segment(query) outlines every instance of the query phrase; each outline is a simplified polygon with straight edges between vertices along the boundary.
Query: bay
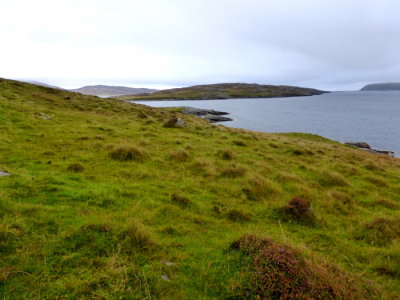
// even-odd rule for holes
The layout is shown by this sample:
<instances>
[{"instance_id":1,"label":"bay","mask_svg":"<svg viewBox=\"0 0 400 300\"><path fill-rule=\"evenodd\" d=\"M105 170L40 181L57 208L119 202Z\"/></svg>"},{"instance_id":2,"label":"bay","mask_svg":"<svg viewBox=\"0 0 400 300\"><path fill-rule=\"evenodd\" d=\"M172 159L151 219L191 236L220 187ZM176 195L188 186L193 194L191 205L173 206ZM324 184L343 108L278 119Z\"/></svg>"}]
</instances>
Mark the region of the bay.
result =
<instances>
[{"instance_id":1,"label":"bay","mask_svg":"<svg viewBox=\"0 0 400 300\"><path fill-rule=\"evenodd\" d=\"M183 106L216 110L229 112L233 121L218 123L227 126L257 131L282 133L287 132L299 132L316 134L339 142L354 141L368 142L374 149L395 151L396 156L400 156L400 91L387 91L383 92L367 91L356 91L354 92L334 92L308 97L272 98L213 100L165 101L135 101L133 102L156 107L176 107Z\"/></svg>"}]
</instances>

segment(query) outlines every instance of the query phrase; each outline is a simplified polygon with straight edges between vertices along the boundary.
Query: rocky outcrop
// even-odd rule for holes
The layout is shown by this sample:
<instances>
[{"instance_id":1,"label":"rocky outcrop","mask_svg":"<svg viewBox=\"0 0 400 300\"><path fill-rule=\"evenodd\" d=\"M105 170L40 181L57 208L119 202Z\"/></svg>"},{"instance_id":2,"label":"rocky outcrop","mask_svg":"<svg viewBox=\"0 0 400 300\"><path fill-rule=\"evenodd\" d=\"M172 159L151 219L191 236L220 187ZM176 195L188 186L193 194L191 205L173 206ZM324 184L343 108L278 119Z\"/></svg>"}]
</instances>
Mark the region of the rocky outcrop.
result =
<instances>
[{"instance_id":1,"label":"rocky outcrop","mask_svg":"<svg viewBox=\"0 0 400 300\"><path fill-rule=\"evenodd\" d=\"M208 120L213 123L218 122L226 121L230 121L234 120L228 117L223 117L223 115L225 115L229 114L228 112L214 111L216 110L208 109L200 109L196 108L186 107L182 112L182 113L187 114L195 115L195 116Z\"/></svg>"},{"instance_id":2,"label":"rocky outcrop","mask_svg":"<svg viewBox=\"0 0 400 300\"><path fill-rule=\"evenodd\" d=\"M395 153L393 151L381 150L372 149L370 145L368 143L362 142L345 142L346 145L349 145L363 150L374 154L380 154L387 155L393 157L395 157Z\"/></svg>"}]
</instances>

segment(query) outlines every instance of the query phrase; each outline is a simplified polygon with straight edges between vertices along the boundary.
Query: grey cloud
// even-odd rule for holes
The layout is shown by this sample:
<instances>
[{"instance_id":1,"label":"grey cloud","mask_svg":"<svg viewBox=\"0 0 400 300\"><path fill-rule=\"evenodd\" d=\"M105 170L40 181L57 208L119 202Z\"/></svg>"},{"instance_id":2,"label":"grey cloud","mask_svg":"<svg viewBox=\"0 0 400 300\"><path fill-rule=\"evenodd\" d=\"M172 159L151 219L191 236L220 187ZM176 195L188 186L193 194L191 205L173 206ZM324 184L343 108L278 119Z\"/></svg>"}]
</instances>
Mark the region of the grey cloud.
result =
<instances>
[{"instance_id":1,"label":"grey cloud","mask_svg":"<svg viewBox=\"0 0 400 300\"><path fill-rule=\"evenodd\" d=\"M284 84L306 84L313 87L328 87L332 89L355 88L369 82L399 80L400 26L400 3L394 0L321 0L267 0L231 1L223 0L163 1L159 0L141 1L81 1L82 6L74 2L60 1L58 14L62 14L62 7L67 5L69 13L75 6L81 9L76 18L76 24L65 24L67 17L60 15L61 21L56 23L54 17L49 17L54 11L54 5L37 16L43 19L37 27L28 19L26 24L18 24L16 34L22 38L18 43L22 44L28 40L32 45L33 52L45 64L56 50L60 53L60 65L47 64L37 76L77 81L83 73L81 80L113 81L119 80L135 83L161 83L175 86L226 81ZM23 65L5 64L3 71L14 76L35 73L25 70L39 66L30 62L29 52ZM10 19L3 22L9 36L13 35ZM66 62L76 62L76 74L70 63L63 63L63 57ZM6 45L12 46L12 39ZM13 52L11 48L2 51Z\"/></svg>"}]
</instances>

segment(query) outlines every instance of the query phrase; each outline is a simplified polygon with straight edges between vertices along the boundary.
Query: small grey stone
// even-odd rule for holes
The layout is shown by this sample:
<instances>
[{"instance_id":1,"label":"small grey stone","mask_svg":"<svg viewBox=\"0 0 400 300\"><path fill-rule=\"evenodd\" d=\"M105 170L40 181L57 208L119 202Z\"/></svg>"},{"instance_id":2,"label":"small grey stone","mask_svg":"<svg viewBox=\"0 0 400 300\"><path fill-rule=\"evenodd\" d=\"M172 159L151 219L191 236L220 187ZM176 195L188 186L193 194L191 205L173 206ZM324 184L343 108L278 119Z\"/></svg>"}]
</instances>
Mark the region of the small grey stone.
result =
<instances>
[{"instance_id":1,"label":"small grey stone","mask_svg":"<svg viewBox=\"0 0 400 300\"><path fill-rule=\"evenodd\" d=\"M162 275L161 278L162 279L166 281L171 281L171 279L167 276L169 275Z\"/></svg>"},{"instance_id":2,"label":"small grey stone","mask_svg":"<svg viewBox=\"0 0 400 300\"><path fill-rule=\"evenodd\" d=\"M185 121L184 123L183 119L179 118L177 118L176 123L176 125L181 127L185 127Z\"/></svg>"},{"instance_id":3,"label":"small grey stone","mask_svg":"<svg viewBox=\"0 0 400 300\"><path fill-rule=\"evenodd\" d=\"M10 174L10 173L3 171L0 170L0 177L3 176L9 176Z\"/></svg>"}]
</instances>

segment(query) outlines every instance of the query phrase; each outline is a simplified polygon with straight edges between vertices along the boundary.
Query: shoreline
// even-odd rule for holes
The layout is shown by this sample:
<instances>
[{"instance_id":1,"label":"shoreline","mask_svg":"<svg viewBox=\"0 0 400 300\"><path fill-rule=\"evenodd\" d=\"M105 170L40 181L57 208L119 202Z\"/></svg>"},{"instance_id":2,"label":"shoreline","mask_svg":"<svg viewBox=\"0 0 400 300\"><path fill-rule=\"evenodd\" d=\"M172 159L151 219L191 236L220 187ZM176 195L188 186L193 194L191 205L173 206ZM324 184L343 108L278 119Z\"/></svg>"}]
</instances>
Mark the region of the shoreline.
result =
<instances>
[{"instance_id":1,"label":"shoreline","mask_svg":"<svg viewBox=\"0 0 400 300\"><path fill-rule=\"evenodd\" d=\"M214 99L194 100L196 99L186 100L181 99L175 100L145 100L141 101L137 100L124 100L130 103L144 105L148 102L149 106L160 108L179 108L181 113L186 114L190 114L200 118L206 119L212 123L229 127L258 132L283 134L288 133L294 133L296 132L314 134L326 138L344 145L355 144L368 144L365 142L360 142L365 140L361 137L360 139L356 137L352 139L359 142L350 142L348 138L333 138L314 132L293 130L283 131L268 131L243 127L244 126L238 127L232 126L233 118L220 117L220 115L228 115L232 112L221 111L217 111L208 105L204 108L198 108L190 106L184 105L179 106L177 102L192 101L202 101L236 100L259 99L261 98L231 98L229 99ZM380 149L386 149L385 145L375 145L374 148L370 147L367 150L363 147L352 146L355 148L378 155L383 155L395 158L400 158L395 151L389 150L377 150ZM162 103L167 103L170 102L175 102L175 103L170 106L162 106ZM151 103L155 101L159 101L161 106L151 105ZM294 97L283 97L286 99ZM393 149L390 147L386 147L389 149ZM334 93L341 93L339 92L331 92ZM366 141L371 142L371 139ZM304 97L310 97L309 95Z\"/></svg>"}]
</instances>

